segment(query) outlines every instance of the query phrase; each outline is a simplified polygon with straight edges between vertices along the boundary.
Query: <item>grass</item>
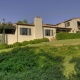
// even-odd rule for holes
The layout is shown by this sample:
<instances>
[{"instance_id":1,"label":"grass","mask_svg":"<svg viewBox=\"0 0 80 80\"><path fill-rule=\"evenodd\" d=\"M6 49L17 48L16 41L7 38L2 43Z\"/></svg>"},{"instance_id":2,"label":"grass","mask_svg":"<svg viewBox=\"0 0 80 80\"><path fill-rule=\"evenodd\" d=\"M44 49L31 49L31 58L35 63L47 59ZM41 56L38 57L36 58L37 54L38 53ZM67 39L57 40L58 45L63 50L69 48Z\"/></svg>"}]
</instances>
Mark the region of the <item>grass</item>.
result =
<instances>
[{"instance_id":1,"label":"grass","mask_svg":"<svg viewBox=\"0 0 80 80\"><path fill-rule=\"evenodd\" d=\"M80 76L79 78L80 72L80 63L79 65L80 59L80 39L70 39L68 40L62 40L51 42L36 44L26 45L28 46L22 47L12 48L8 49L0 50L0 80L80 80Z\"/></svg>"},{"instance_id":2,"label":"grass","mask_svg":"<svg viewBox=\"0 0 80 80\"><path fill-rule=\"evenodd\" d=\"M70 45L75 45L80 44L80 39L68 39L66 40L58 40L51 42L45 42L37 44L31 44L28 46L41 46L48 45L53 46L57 46Z\"/></svg>"},{"instance_id":3,"label":"grass","mask_svg":"<svg viewBox=\"0 0 80 80\"><path fill-rule=\"evenodd\" d=\"M80 63L76 61L70 62L71 61L72 61L74 57L79 58L80 60L80 45L76 45L72 46L74 45L60 46L52 46L54 47L45 45L44 46L32 47L18 47L13 49L7 50L2 51L0 55L0 80L80 80L80 78L76 79L73 75L75 75L75 76L79 74L76 70L75 66L77 66L80 64L76 65L76 63ZM72 79L73 78L75 79Z\"/></svg>"}]
</instances>

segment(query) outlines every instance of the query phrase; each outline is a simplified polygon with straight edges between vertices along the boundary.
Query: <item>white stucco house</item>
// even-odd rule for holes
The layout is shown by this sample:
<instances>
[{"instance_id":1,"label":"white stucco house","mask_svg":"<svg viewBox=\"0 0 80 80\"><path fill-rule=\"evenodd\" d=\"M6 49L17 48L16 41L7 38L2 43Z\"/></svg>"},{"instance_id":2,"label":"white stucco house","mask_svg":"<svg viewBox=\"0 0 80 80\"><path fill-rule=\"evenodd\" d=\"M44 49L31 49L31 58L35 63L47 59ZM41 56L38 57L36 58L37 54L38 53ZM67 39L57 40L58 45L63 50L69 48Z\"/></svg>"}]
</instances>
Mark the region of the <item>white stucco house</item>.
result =
<instances>
[{"instance_id":1,"label":"white stucco house","mask_svg":"<svg viewBox=\"0 0 80 80\"><path fill-rule=\"evenodd\" d=\"M16 42L20 42L32 40L37 39L44 38L45 37L50 39L56 36L56 28L54 28L54 25L50 25L52 26L48 25L50 26L43 24L42 23L42 19L39 17L35 17L33 24L22 24L16 23L16 25L15 23L16 27L13 33L9 34L6 34L5 36L5 40L7 44L12 44Z\"/></svg>"},{"instance_id":2,"label":"white stucco house","mask_svg":"<svg viewBox=\"0 0 80 80\"><path fill-rule=\"evenodd\" d=\"M16 42L20 42L32 40L36 39L45 38L49 38L49 40L54 39L52 38L56 38L56 33L61 32L66 32L75 33L79 31L80 29L80 18L75 18L59 23L54 25L52 24L43 24L42 22L42 18L38 17L35 17L34 20L33 24L23 24L17 23L13 25L17 26L13 29L8 29L7 33L8 32L10 32L5 35L5 40L7 44L12 44ZM2 35L1 33L0 35Z\"/></svg>"}]
</instances>

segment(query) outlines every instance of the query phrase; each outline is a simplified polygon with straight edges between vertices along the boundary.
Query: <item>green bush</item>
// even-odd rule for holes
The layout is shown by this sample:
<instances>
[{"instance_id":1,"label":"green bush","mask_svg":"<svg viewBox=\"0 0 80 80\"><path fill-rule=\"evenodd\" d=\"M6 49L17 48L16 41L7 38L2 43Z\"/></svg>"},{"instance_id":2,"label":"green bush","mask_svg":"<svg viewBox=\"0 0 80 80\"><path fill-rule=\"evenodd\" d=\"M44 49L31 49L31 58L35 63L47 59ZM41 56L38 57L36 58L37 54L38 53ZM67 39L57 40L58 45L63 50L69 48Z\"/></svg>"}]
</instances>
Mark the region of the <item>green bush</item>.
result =
<instances>
[{"instance_id":1,"label":"green bush","mask_svg":"<svg viewBox=\"0 0 80 80\"><path fill-rule=\"evenodd\" d=\"M12 44L6 45L8 44L2 44L0 45L0 49L11 48L15 47L24 46L30 44L35 44L43 42L49 42L49 39L47 38L44 38L40 39L36 39L28 41L24 41L20 43L21 42L16 42Z\"/></svg>"},{"instance_id":2,"label":"green bush","mask_svg":"<svg viewBox=\"0 0 80 80\"><path fill-rule=\"evenodd\" d=\"M56 36L57 40L61 40L70 39L75 39L80 38L80 33L71 33L63 32L59 32L61 33L57 33Z\"/></svg>"},{"instance_id":3,"label":"green bush","mask_svg":"<svg viewBox=\"0 0 80 80\"><path fill-rule=\"evenodd\" d=\"M36 39L28 41L26 41L22 42L22 45L33 44L35 44L43 42L49 42L49 39L47 38L44 38L40 39Z\"/></svg>"},{"instance_id":4,"label":"green bush","mask_svg":"<svg viewBox=\"0 0 80 80\"><path fill-rule=\"evenodd\" d=\"M28 45L29 43L29 41L24 41L20 44L22 44L22 46Z\"/></svg>"},{"instance_id":5,"label":"green bush","mask_svg":"<svg viewBox=\"0 0 80 80\"><path fill-rule=\"evenodd\" d=\"M64 58L60 56L61 57L57 56L55 55L60 53L55 53L55 54L54 56L52 52L54 51L53 48L52 47L49 48L49 47L45 48L47 47L42 48L41 46L41 48L31 47L24 47L22 48L14 48L13 50L6 52L2 52L0 55L0 80L67 80L63 74L63 69L62 71L63 66L62 65ZM48 51L48 52L46 51L47 49ZM51 50L50 48L51 48L52 48Z\"/></svg>"},{"instance_id":6,"label":"green bush","mask_svg":"<svg viewBox=\"0 0 80 80\"><path fill-rule=\"evenodd\" d=\"M14 47L13 44L9 44L8 47L9 48L13 48Z\"/></svg>"},{"instance_id":7,"label":"green bush","mask_svg":"<svg viewBox=\"0 0 80 80\"><path fill-rule=\"evenodd\" d=\"M18 47L22 45L20 42L17 42L13 44L14 47Z\"/></svg>"},{"instance_id":8,"label":"green bush","mask_svg":"<svg viewBox=\"0 0 80 80\"><path fill-rule=\"evenodd\" d=\"M0 43L0 49L4 49L8 48L8 45L6 43L2 43L1 45Z\"/></svg>"},{"instance_id":9,"label":"green bush","mask_svg":"<svg viewBox=\"0 0 80 80\"><path fill-rule=\"evenodd\" d=\"M42 42L49 42L49 39L47 38L42 38Z\"/></svg>"}]
</instances>

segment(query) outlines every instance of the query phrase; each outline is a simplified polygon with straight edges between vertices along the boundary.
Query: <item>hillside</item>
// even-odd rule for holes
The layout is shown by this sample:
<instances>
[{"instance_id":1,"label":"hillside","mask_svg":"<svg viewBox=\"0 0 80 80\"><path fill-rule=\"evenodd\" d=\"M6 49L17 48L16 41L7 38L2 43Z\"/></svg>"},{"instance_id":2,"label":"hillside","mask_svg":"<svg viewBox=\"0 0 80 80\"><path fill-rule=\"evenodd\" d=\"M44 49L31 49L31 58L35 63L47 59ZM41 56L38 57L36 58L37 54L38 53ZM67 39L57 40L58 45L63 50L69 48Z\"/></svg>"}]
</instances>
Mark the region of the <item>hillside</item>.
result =
<instances>
[{"instance_id":1,"label":"hillside","mask_svg":"<svg viewBox=\"0 0 80 80\"><path fill-rule=\"evenodd\" d=\"M80 45L73 46L67 45L69 46L58 46L58 47L44 45L45 46L31 47L26 47L22 48L18 47L8 51L2 51L0 54L0 80L80 80L80 63L79 65L80 59Z\"/></svg>"}]
</instances>

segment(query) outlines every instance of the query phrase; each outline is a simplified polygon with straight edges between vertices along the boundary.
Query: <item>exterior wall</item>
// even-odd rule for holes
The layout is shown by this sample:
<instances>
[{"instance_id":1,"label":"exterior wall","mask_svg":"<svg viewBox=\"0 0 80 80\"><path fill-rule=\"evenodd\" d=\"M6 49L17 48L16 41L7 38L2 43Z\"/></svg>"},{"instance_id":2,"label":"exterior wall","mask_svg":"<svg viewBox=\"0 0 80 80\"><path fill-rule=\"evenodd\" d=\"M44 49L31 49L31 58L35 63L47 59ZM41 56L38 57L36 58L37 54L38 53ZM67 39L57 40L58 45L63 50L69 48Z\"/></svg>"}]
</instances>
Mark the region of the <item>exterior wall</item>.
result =
<instances>
[{"instance_id":1,"label":"exterior wall","mask_svg":"<svg viewBox=\"0 0 80 80\"><path fill-rule=\"evenodd\" d=\"M57 27L65 28L63 27L65 27L65 23L64 22L57 25Z\"/></svg>"},{"instance_id":2,"label":"exterior wall","mask_svg":"<svg viewBox=\"0 0 80 80\"><path fill-rule=\"evenodd\" d=\"M64 22L63 22L59 24L56 25L56 27L66 28L72 28L71 33L76 33L76 31L79 31L77 24L77 21L80 21L80 18L75 18L69 21ZM65 27L65 23L67 22L70 22L70 26L66 27Z\"/></svg>"},{"instance_id":3,"label":"exterior wall","mask_svg":"<svg viewBox=\"0 0 80 80\"><path fill-rule=\"evenodd\" d=\"M56 38L56 28L50 28L44 27L43 29L44 35L43 33L44 38L48 38L51 42L51 39ZM53 36L45 36L45 30L53 30Z\"/></svg>"},{"instance_id":4,"label":"exterior wall","mask_svg":"<svg viewBox=\"0 0 80 80\"><path fill-rule=\"evenodd\" d=\"M29 26L19 25L17 26L16 24L16 29L15 34L8 34L4 37L6 37L6 43L8 44L12 44L16 42L20 42L32 40L34 39L34 33L35 35L34 30L34 26ZM20 35L20 28L31 28L31 35Z\"/></svg>"},{"instance_id":5,"label":"exterior wall","mask_svg":"<svg viewBox=\"0 0 80 80\"><path fill-rule=\"evenodd\" d=\"M77 33L75 32L79 30L77 25L77 21L80 21L80 18L77 18L70 21L70 28L72 28L71 32L73 33Z\"/></svg>"},{"instance_id":6,"label":"exterior wall","mask_svg":"<svg viewBox=\"0 0 80 80\"><path fill-rule=\"evenodd\" d=\"M43 34L42 25L42 19L40 17L36 17L34 20L35 30L35 39L42 38L43 38Z\"/></svg>"},{"instance_id":7,"label":"exterior wall","mask_svg":"<svg viewBox=\"0 0 80 80\"><path fill-rule=\"evenodd\" d=\"M32 40L34 39L34 33L35 35L34 30L34 26L28 26L18 25L18 42L20 42ZM31 35L20 35L20 28L31 28Z\"/></svg>"},{"instance_id":8,"label":"exterior wall","mask_svg":"<svg viewBox=\"0 0 80 80\"><path fill-rule=\"evenodd\" d=\"M8 44L12 44L16 42L17 42L17 28L16 26L15 34L6 34L5 37L5 42Z\"/></svg>"}]
</instances>

